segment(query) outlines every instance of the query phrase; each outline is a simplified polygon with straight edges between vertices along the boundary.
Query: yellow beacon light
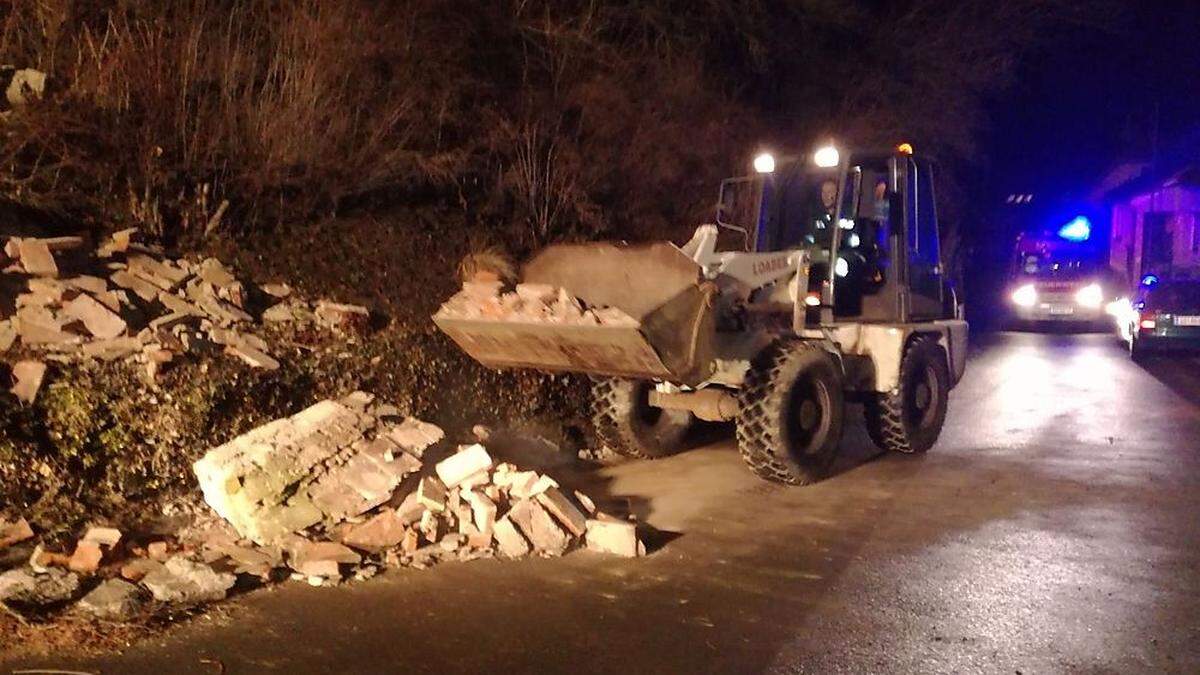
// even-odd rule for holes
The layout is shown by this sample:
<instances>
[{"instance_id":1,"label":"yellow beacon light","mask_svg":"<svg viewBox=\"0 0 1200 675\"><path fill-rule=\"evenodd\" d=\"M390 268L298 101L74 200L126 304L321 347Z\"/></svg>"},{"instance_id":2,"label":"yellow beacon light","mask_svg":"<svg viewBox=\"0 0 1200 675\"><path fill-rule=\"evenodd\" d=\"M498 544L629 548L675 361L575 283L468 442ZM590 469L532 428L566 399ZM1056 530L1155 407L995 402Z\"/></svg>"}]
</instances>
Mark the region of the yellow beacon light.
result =
<instances>
[{"instance_id":1,"label":"yellow beacon light","mask_svg":"<svg viewBox=\"0 0 1200 675\"><path fill-rule=\"evenodd\" d=\"M912 144L907 142L903 142L896 146L896 151L901 154L908 155L912 155L914 151Z\"/></svg>"}]
</instances>

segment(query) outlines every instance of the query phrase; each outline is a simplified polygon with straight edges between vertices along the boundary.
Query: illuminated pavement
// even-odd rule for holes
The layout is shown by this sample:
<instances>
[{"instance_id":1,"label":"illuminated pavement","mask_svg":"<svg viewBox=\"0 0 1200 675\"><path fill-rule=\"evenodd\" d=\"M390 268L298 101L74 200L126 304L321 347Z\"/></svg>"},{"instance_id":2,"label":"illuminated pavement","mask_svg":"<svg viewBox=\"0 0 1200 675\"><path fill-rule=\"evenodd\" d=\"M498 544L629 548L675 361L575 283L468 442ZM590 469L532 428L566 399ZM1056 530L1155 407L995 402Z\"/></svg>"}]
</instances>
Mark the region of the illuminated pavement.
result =
<instances>
[{"instance_id":1,"label":"illuminated pavement","mask_svg":"<svg viewBox=\"0 0 1200 675\"><path fill-rule=\"evenodd\" d=\"M1159 361L1147 371L1132 364L1110 337L1000 334L976 350L966 379L952 396L952 410L943 439L927 457L869 457L868 443L857 426L845 439L849 457L836 477L812 488L779 488L752 479L726 441L655 464L632 463L591 476L591 491L625 498L660 530L680 533L647 559L627 561L577 554L560 560L449 565L422 573L394 573L369 583L329 591L291 584L234 602L230 620L199 620L114 662L42 662L31 666L131 672L217 672L216 659L232 674L282 668L294 672L620 671L653 672L1200 672L1200 360Z\"/></svg>"}]
</instances>

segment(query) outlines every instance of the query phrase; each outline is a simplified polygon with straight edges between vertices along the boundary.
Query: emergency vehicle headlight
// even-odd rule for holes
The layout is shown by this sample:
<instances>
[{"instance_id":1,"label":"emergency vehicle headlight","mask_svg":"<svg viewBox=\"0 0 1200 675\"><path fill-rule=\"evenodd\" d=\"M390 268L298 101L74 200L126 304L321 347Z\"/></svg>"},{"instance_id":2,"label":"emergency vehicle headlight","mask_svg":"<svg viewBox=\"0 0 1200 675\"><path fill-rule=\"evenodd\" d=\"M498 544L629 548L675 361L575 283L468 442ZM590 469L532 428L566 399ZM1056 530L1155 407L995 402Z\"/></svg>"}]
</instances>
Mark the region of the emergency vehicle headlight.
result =
<instances>
[{"instance_id":1,"label":"emergency vehicle headlight","mask_svg":"<svg viewBox=\"0 0 1200 675\"><path fill-rule=\"evenodd\" d=\"M1078 304L1084 307L1091 308L1099 308L1103 302L1103 290L1099 284L1093 283L1080 289L1075 295L1075 299Z\"/></svg>"},{"instance_id":2,"label":"emergency vehicle headlight","mask_svg":"<svg viewBox=\"0 0 1200 675\"><path fill-rule=\"evenodd\" d=\"M1037 301L1037 295L1036 288L1031 284L1027 284L1020 287L1013 292L1011 296L1012 303L1022 307L1032 307Z\"/></svg>"},{"instance_id":3,"label":"emergency vehicle headlight","mask_svg":"<svg viewBox=\"0 0 1200 675\"><path fill-rule=\"evenodd\" d=\"M813 160L816 166L824 168L830 168L838 166L840 159L840 155L837 149L833 146L826 146L817 150L814 155Z\"/></svg>"}]
</instances>

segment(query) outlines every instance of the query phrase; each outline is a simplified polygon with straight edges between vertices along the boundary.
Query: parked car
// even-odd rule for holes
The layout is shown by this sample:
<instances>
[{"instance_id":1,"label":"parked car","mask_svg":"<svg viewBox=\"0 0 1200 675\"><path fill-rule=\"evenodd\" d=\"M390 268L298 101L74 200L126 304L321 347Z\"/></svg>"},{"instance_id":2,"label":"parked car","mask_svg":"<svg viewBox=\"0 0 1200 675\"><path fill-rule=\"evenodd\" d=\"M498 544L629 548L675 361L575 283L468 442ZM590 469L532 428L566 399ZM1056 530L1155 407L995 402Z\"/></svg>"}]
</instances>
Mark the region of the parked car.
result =
<instances>
[{"instance_id":1,"label":"parked car","mask_svg":"<svg viewBox=\"0 0 1200 675\"><path fill-rule=\"evenodd\" d=\"M1150 277L1140 286L1127 319L1130 323L1121 331L1129 345L1131 356L1137 361L1149 352L1173 350L1190 350L1200 352L1200 280L1164 280L1158 281Z\"/></svg>"}]
</instances>

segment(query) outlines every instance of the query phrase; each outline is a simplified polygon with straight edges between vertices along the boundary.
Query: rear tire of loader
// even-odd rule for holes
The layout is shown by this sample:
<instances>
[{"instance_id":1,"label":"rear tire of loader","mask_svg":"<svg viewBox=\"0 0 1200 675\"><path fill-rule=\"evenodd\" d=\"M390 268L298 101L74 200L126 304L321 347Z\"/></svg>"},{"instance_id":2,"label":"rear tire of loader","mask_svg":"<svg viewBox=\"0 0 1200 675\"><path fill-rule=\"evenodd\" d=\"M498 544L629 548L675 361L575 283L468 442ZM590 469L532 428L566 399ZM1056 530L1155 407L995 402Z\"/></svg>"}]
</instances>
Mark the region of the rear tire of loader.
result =
<instances>
[{"instance_id":1,"label":"rear tire of loader","mask_svg":"<svg viewBox=\"0 0 1200 675\"><path fill-rule=\"evenodd\" d=\"M736 425L739 452L753 473L763 479L794 485L805 485L818 481L826 475L836 456L843 430L844 412L843 378L840 368L831 355L818 345L800 341L780 341L769 347L754 360L744 382Z\"/></svg>"},{"instance_id":2,"label":"rear tire of loader","mask_svg":"<svg viewBox=\"0 0 1200 675\"><path fill-rule=\"evenodd\" d=\"M595 380L592 389L592 424L598 439L609 448L622 455L644 459L654 459L674 454L683 448L686 435L695 419L691 412L658 408L649 404L649 394L655 387L653 382L613 378Z\"/></svg>"},{"instance_id":3,"label":"rear tire of loader","mask_svg":"<svg viewBox=\"0 0 1200 675\"><path fill-rule=\"evenodd\" d=\"M945 353L937 343L930 339L918 338L910 342L904 353L900 371L900 381L896 391L872 396L865 402L864 409L868 434L880 449L909 454L927 452L936 442L943 426L948 406L950 379Z\"/></svg>"}]
</instances>

